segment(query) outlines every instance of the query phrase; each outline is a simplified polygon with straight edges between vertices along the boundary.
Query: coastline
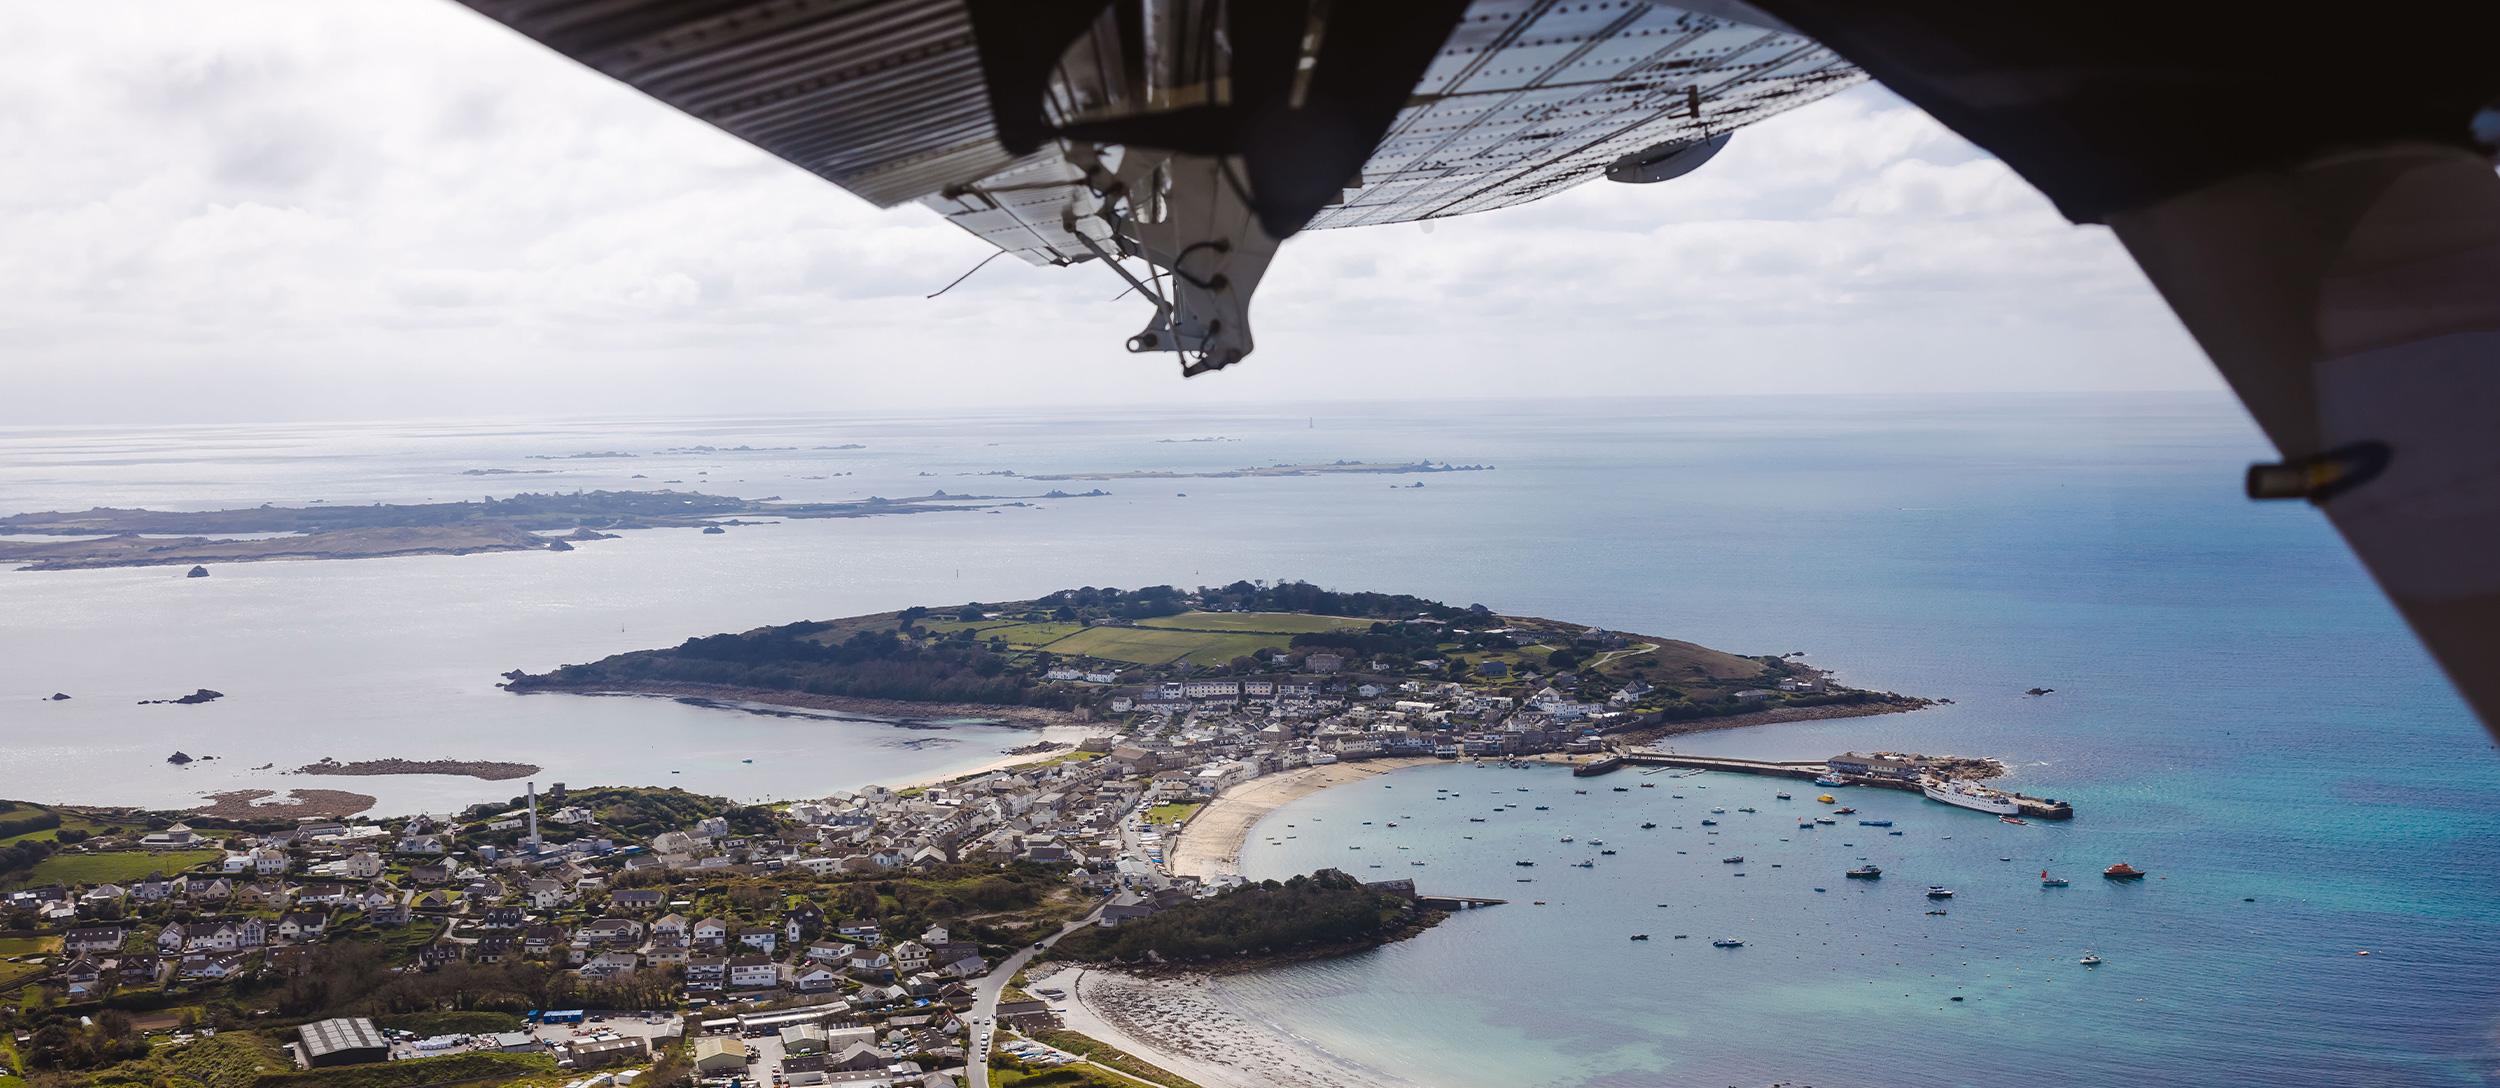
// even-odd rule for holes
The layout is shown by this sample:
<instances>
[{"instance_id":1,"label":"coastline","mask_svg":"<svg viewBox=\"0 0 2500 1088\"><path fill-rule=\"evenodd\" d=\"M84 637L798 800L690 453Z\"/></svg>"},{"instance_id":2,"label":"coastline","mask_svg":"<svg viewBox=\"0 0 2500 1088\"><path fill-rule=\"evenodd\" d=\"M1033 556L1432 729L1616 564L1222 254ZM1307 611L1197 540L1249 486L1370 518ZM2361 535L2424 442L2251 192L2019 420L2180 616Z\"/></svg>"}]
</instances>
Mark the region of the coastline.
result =
<instances>
[{"instance_id":1,"label":"coastline","mask_svg":"<svg viewBox=\"0 0 2500 1088\"><path fill-rule=\"evenodd\" d=\"M1004 755L988 763L969 769L955 771L914 780L889 787L898 790L933 786L1029 764L1060 758L1073 750L1073 746L1092 734L1091 728L1077 726L1045 726L1039 729L1040 741L1060 744L1064 747L1045 752Z\"/></svg>"},{"instance_id":2,"label":"coastline","mask_svg":"<svg viewBox=\"0 0 2500 1088\"><path fill-rule=\"evenodd\" d=\"M1402 1088L1414 1082L1343 1058L1281 1028L1252 1017L1214 977L1146 978L1100 967L1062 965L1032 985L1065 989L1070 996L1058 1014L1066 1027L1183 1076L1206 1088Z\"/></svg>"},{"instance_id":3,"label":"coastline","mask_svg":"<svg viewBox=\"0 0 2500 1088\"><path fill-rule=\"evenodd\" d=\"M396 758L340 763L326 759L303 766L290 773L308 775L345 776L417 775L466 776L488 781L504 781L527 778L542 771L538 764L473 760L411 760Z\"/></svg>"},{"instance_id":4,"label":"coastline","mask_svg":"<svg viewBox=\"0 0 2500 1088\"><path fill-rule=\"evenodd\" d=\"M1762 725L1814 720L1824 720L1914 712L1934 705L1931 700L1905 700L1897 702L1841 703L1820 706L1783 707L1743 714L1668 723L1608 735L1610 740L1631 745L1645 745L1667 737Z\"/></svg>"},{"instance_id":5,"label":"coastline","mask_svg":"<svg viewBox=\"0 0 2500 1088\"><path fill-rule=\"evenodd\" d=\"M753 704L797 710L831 711L885 721L904 727L938 727L944 720L966 718L993 719L1004 725L1027 728L1080 726L1092 720L1082 713L1046 708L969 703L928 703L822 695L806 692L669 681L656 681L636 685L564 686L540 683L505 688L515 695L568 694L596 697L641 697L668 698L701 706L706 701ZM737 706L720 706L727 711L745 709Z\"/></svg>"},{"instance_id":6,"label":"coastline","mask_svg":"<svg viewBox=\"0 0 2500 1088\"><path fill-rule=\"evenodd\" d=\"M1305 767L1255 779L1222 792L1197 813L1172 837L1167 850L1167 867L1174 875L1204 878L1239 873L1239 854L1251 828L1282 805L1327 788L1412 767L1443 762L1433 757L1397 757Z\"/></svg>"}]
</instances>

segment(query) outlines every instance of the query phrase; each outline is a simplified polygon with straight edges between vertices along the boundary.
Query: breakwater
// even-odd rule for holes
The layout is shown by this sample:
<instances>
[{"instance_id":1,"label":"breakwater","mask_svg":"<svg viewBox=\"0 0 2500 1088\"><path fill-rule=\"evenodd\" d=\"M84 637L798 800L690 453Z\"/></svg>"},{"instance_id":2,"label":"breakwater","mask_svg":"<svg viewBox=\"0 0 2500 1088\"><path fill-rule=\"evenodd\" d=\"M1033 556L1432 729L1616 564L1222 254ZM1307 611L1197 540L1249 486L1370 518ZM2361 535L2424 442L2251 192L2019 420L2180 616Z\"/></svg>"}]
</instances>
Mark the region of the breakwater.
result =
<instances>
[{"instance_id":1,"label":"breakwater","mask_svg":"<svg viewBox=\"0 0 2500 1088\"><path fill-rule=\"evenodd\" d=\"M1636 752L1622 754L1621 759L1626 763L1647 766L1665 766L1809 780L1831 773L1825 763L1817 761L1763 761L1720 757L1688 756ZM2008 792L2026 817L2055 820L2073 819L2074 812L2068 803ZM1853 785L1922 793L1922 787L1915 781L1871 776L1843 775Z\"/></svg>"}]
</instances>

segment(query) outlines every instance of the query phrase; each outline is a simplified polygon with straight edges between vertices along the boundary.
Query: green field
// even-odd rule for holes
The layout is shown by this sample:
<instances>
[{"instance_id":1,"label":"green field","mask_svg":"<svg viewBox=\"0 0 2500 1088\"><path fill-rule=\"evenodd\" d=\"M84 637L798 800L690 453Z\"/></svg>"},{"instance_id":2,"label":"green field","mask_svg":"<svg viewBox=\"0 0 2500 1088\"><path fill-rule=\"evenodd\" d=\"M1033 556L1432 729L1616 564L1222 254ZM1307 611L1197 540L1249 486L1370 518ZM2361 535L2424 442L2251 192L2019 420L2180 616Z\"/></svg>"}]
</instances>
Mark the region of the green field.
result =
<instances>
[{"instance_id":1,"label":"green field","mask_svg":"<svg viewBox=\"0 0 2500 1088\"><path fill-rule=\"evenodd\" d=\"M59 951L62 946L62 939L58 937L42 937L0 938L0 956L16 956L46 954Z\"/></svg>"},{"instance_id":2,"label":"green field","mask_svg":"<svg viewBox=\"0 0 2500 1088\"><path fill-rule=\"evenodd\" d=\"M1183 822L1197 811L1204 806L1205 802L1178 802L1154 805L1145 812L1146 819L1151 823L1168 824Z\"/></svg>"},{"instance_id":3,"label":"green field","mask_svg":"<svg viewBox=\"0 0 2500 1088\"><path fill-rule=\"evenodd\" d=\"M1048 649L1064 657L1084 656L1147 665L1160 665L1186 658L1195 665L1214 665L1270 647L1283 648L1285 636L1261 633L1223 634L1138 627L1095 627L1053 643Z\"/></svg>"},{"instance_id":4,"label":"green field","mask_svg":"<svg viewBox=\"0 0 2500 1088\"><path fill-rule=\"evenodd\" d=\"M178 851L156 854L145 852L120 852L86 855L60 853L37 864L26 879L30 885L63 884L125 883L146 878L152 872L162 871L168 877L191 868L216 862L225 856L222 851Z\"/></svg>"},{"instance_id":5,"label":"green field","mask_svg":"<svg viewBox=\"0 0 2500 1088\"><path fill-rule=\"evenodd\" d=\"M1138 621L1138 626L1205 631L1291 634L1324 632L1344 627L1367 628L1375 621L1359 619L1291 613L1226 613L1191 612L1178 615Z\"/></svg>"},{"instance_id":6,"label":"green field","mask_svg":"<svg viewBox=\"0 0 2500 1088\"><path fill-rule=\"evenodd\" d=\"M1059 640L1086 630L1085 625L1072 623L1029 623L987 628L980 630L981 639L1003 638L1011 648L1028 649L1049 645Z\"/></svg>"},{"instance_id":7,"label":"green field","mask_svg":"<svg viewBox=\"0 0 2500 1088\"><path fill-rule=\"evenodd\" d=\"M74 813L61 813L61 823L59 829L49 828L0 837L0 847L30 840L54 840L57 831L65 829L86 831L92 834L102 832L106 825ZM21 820L40 815L50 810L45 807L26 803L0 802L0 821Z\"/></svg>"},{"instance_id":8,"label":"green field","mask_svg":"<svg viewBox=\"0 0 2500 1088\"><path fill-rule=\"evenodd\" d=\"M0 962L0 993L9 992L20 979L42 972L46 969L43 965L31 963L12 963Z\"/></svg>"}]
</instances>

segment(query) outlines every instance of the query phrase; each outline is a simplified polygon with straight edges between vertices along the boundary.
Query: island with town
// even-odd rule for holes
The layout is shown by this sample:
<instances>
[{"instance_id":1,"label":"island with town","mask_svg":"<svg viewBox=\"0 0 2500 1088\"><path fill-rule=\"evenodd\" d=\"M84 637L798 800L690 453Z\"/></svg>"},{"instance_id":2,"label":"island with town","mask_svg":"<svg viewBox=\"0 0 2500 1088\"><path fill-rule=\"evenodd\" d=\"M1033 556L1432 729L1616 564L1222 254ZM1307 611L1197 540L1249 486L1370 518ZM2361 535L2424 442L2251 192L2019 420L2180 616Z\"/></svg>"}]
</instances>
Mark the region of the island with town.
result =
<instances>
[{"instance_id":1,"label":"island with town","mask_svg":"<svg viewBox=\"0 0 2500 1088\"><path fill-rule=\"evenodd\" d=\"M1215 1087L1209 1068L1157 1047L1156 994L1188 998L1175 973L1245 970L1419 937L1456 906L1405 879L1365 879L1328 867L1279 881L1242 876L1243 838L1267 811L1327 786L1440 760L1553 761L1597 773L1675 732L1926 707L1927 699L1843 687L1793 654L1743 657L1685 642L1403 596L1242 581L1229 587L1066 590L1046 596L770 627L507 678L507 689L534 697L629 694L841 709L923 726L973 714L1043 727L1045 738L965 775L752 805L670 788L539 786L452 813L315 816L236 803L183 812L0 801L0 1085L407 1088L423 1085L1066 1085ZM1129 978L1128 1002L1070 1000L1071 973ZM1907 756L1846 764L1869 779L1929 766Z\"/></svg>"}]
</instances>

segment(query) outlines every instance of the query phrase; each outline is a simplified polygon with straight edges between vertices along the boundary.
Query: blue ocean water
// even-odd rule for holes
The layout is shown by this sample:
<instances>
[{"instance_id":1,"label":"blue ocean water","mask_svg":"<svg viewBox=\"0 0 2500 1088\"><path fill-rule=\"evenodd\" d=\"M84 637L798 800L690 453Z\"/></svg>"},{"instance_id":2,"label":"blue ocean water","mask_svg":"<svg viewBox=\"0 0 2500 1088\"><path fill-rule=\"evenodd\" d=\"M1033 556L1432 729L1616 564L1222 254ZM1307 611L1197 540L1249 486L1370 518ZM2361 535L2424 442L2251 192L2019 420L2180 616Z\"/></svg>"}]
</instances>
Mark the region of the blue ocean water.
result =
<instances>
[{"instance_id":1,"label":"blue ocean water","mask_svg":"<svg viewBox=\"0 0 2500 1088\"><path fill-rule=\"evenodd\" d=\"M2473 1085L2494 1078L2500 806L2491 744L2316 512L2240 498L2240 469L2269 452L2227 397L2169 396L1793 397L1375 404L940 417L464 421L341 426L0 430L0 510L437 499L524 489L669 486L802 500L965 491L1030 498L1000 512L637 532L570 552L227 566L198 581L162 569L0 574L0 797L176 806L210 790L303 784L253 767L392 756L529 759L552 781L669 783L742 797L801 796L978 764L1009 738L999 730L935 734L741 715L660 701L505 695L496 676L726 630L948 601L1013 599L1074 585L1201 584L1286 576L1588 622L1753 654L1801 651L1848 683L1956 700L1926 712L1680 736L1679 750L1794 759L1874 747L2002 757L2025 792L2073 799L2076 821L2016 828L1900 794L1855 791L1851 804L1896 819L1897 838L1847 824L1799 832L1756 779L1616 776L1578 785L1558 773L1435 767L1317 794L1276 813L1245 858L1261 874L1334 864L1368 876L1419 876L1427 890L1515 898L1378 953L1227 980L1246 1008L1388 1075L1427 1085L2194 1083ZM1042 500L1051 485L992 475L1421 459L1498 465L1494 472L1105 482L1106 498ZM417 777L342 781L400 810L507 798L510 784ZM203 708L135 705L203 685L230 695ZM2107 886L2096 871L2124 859L2156 874L2138 886ZM1690 808L1753 806L1704 837ZM1839 877L1862 854L1888 871L1875 889ZM222 756L205 771L163 764L173 747ZM1946 917L1924 915L1927 883L1955 886ZM2110 961L2088 975L2072 962L2088 947ZM2043 865L2076 885L2040 890Z\"/></svg>"},{"instance_id":2,"label":"blue ocean water","mask_svg":"<svg viewBox=\"0 0 2500 1088\"><path fill-rule=\"evenodd\" d=\"M1228 980L1244 1005L1329 1049L1425 1084L1618 1085L1755 1083L2448 1085L2489 1083L2500 1062L2492 1012L2500 995L2500 813L2491 745L2331 533L2307 509L2252 505L2231 495L2232 469L2264 453L2227 409L2170 400L1886 414L1724 428L1688 420L1662 424L1688 440L1656 476L1681 481L1688 496L1624 495L1593 516L1620 548L1585 557L1558 546L1578 588L1556 613L1753 652L1811 651L1853 683L1957 700L1927 712L1673 737L1678 751L1808 759L1866 747L1996 756L2016 766L2015 788L2074 801L2076 820L2017 827L1892 791L1846 790L1840 824L1800 831L1792 814L1824 814L1811 785L1731 775L1571 778L1558 771L1435 766L1327 791L1282 808L1254 831L1243 865L1255 877L1335 865L1374 879L1413 876L1425 891L1511 898L1377 953ZM2155 873L2142 883L2107 883L2098 870L2123 860ZM1886 870L1878 883L1842 878L1866 860ZM2089 948L2108 962L2088 972L2075 962ZM2043 889L2044 866L2074 886ZM1931 905L1929 883L1959 894Z\"/></svg>"}]
</instances>

